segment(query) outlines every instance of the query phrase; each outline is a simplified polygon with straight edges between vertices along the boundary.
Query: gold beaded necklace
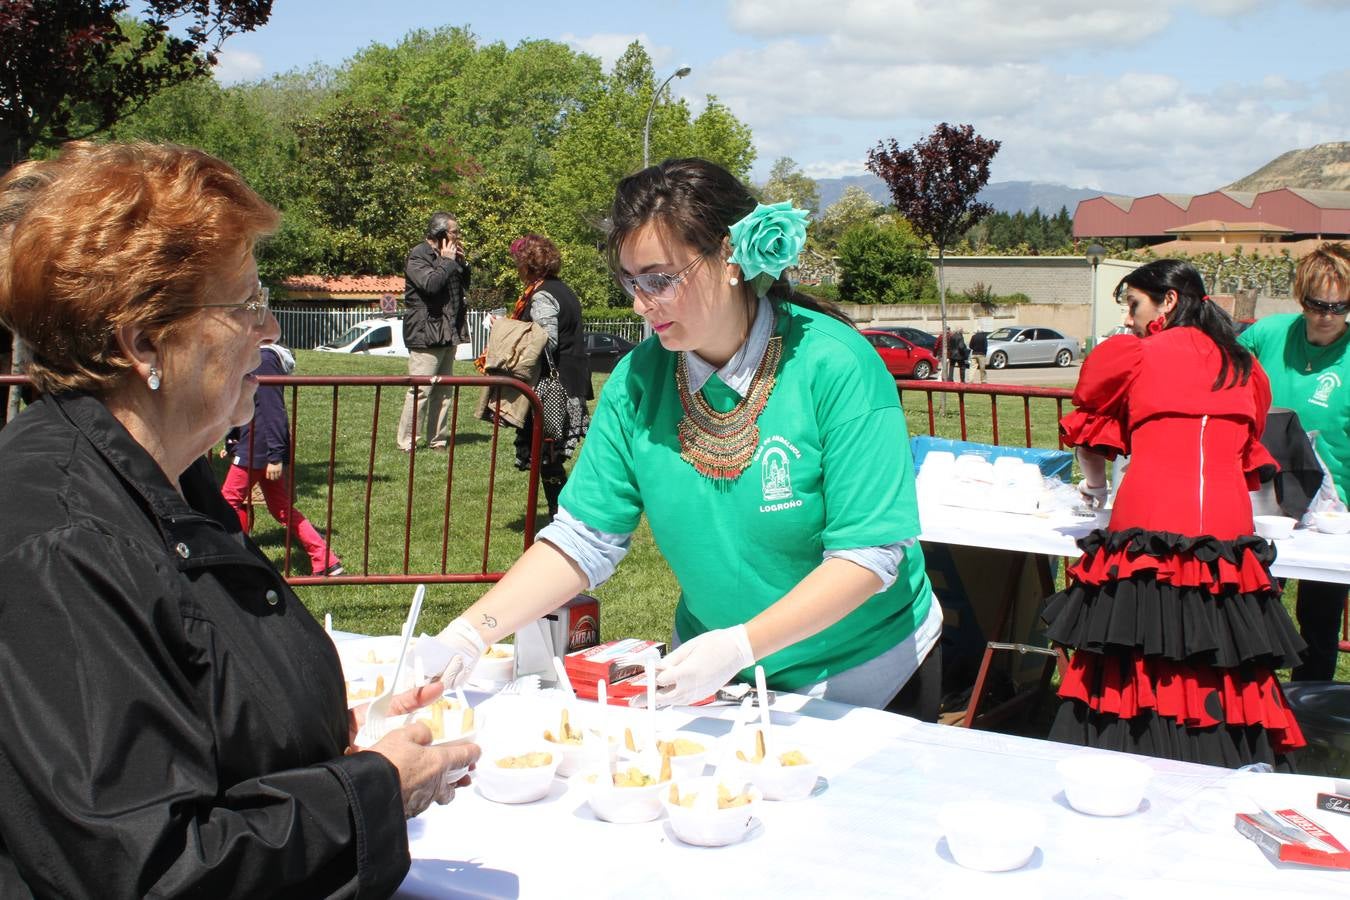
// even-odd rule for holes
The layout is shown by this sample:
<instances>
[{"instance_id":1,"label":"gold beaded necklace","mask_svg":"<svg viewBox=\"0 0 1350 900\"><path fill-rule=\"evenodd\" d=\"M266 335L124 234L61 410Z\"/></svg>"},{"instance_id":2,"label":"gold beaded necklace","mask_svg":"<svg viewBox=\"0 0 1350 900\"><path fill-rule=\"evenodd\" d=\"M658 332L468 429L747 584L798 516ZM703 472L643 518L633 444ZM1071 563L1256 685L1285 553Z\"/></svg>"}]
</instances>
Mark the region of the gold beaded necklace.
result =
<instances>
[{"instance_id":1,"label":"gold beaded necklace","mask_svg":"<svg viewBox=\"0 0 1350 900\"><path fill-rule=\"evenodd\" d=\"M782 351L782 338L776 334L770 339L746 393L731 410L724 413L713 408L700 392L690 392L684 353L677 354L676 381L683 409L678 431L682 458L701 474L715 481L733 482L749 466L758 443L757 419L765 406L774 386Z\"/></svg>"}]
</instances>

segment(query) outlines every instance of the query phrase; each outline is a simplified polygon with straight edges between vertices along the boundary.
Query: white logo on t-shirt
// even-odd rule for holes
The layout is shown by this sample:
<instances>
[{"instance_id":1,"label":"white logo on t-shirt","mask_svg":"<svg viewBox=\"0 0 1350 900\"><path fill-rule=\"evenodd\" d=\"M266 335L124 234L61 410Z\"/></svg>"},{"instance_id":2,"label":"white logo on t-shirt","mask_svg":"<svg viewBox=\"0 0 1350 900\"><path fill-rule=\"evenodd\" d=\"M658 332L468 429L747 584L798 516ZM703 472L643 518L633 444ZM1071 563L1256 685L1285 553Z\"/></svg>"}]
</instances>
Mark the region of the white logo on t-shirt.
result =
<instances>
[{"instance_id":1,"label":"white logo on t-shirt","mask_svg":"<svg viewBox=\"0 0 1350 900\"><path fill-rule=\"evenodd\" d=\"M794 497L791 475L792 458L801 458L801 452L789 441L778 434L764 440L757 449L755 459L760 468L760 473L763 503L759 508L759 512L774 512L803 506L803 500Z\"/></svg>"},{"instance_id":2,"label":"white logo on t-shirt","mask_svg":"<svg viewBox=\"0 0 1350 900\"><path fill-rule=\"evenodd\" d=\"M768 449L760 460L763 500L768 501L776 501L791 498L793 494L791 485L790 464L786 451L781 447L775 446Z\"/></svg>"},{"instance_id":3,"label":"white logo on t-shirt","mask_svg":"<svg viewBox=\"0 0 1350 900\"><path fill-rule=\"evenodd\" d=\"M1330 396L1335 389L1341 387L1341 380L1335 372L1325 372L1317 378L1318 388L1308 402L1327 408Z\"/></svg>"}]
</instances>

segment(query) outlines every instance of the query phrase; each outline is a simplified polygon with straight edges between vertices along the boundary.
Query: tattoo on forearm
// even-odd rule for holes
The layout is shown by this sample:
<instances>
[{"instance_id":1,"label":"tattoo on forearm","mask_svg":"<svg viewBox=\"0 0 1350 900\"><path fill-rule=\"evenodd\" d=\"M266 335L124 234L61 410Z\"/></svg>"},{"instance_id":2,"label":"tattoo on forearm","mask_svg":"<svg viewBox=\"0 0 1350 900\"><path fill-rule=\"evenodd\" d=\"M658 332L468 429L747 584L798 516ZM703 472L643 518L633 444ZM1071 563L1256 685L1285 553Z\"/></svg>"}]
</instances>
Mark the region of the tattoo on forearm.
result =
<instances>
[{"instance_id":1,"label":"tattoo on forearm","mask_svg":"<svg viewBox=\"0 0 1350 900\"><path fill-rule=\"evenodd\" d=\"M484 614L483 617L483 623L486 627L491 628L497 627L497 620L490 615Z\"/></svg>"}]
</instances>

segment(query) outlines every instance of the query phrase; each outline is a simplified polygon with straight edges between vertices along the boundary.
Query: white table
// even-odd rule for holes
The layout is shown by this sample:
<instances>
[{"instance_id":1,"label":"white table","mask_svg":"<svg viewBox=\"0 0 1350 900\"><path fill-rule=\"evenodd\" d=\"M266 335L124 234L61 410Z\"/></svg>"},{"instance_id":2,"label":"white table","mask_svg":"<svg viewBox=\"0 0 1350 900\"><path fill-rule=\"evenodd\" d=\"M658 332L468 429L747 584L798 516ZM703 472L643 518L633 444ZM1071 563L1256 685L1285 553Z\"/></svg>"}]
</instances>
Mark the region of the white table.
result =
<instances>
[{"instance_id":1,"label":"white table","mask_svg":"<svg viewBox=\"0 0 1350 900\"><path fill-rule=\"evenodd\" d=\"M937 504L924 504L920 511L922 529L921 540L958 545L1076 558L1082 554L1075 542L1097 527L1095 520L1078 517L1066 512L1046 516L1024 515L954 507ZM1270 571L1278 577L1350 584L1350 535L1329 535L1298 528L1290 539L1275 541L1276 559Z\"/></svg>"},{"instance_id":2,"label":"white table","mask_svg":"<svg viewBox=\"0 0 1350 900\"><path fill-rule=\"evenodd\" d=\"M1066 805L1054 766L1056 760L1084 750L1047 742L927 724L885 713L781 694L773 709L777 740L806 745L821 760L828 789L801 802L763 804L760 826L741 844L713 849L684 846L669 831L664 819L637 825L612 825L593 818L578 779L560 780L544 800L521 806L495 805L472 788L462 789L451 805L433 808L408 824L414 864L398 895L411 898L470 897L817 898L889 896L1170 898L1209 896L1274 898L1347 896L1350 872L1276 865L1233 829L1233 813L1252 808L1235 790L1246 779L1259 779L1261 798L1313 812L1313 795L1327 780L1281 775L1252 775L1203 766L1143 758L1156 772L1139 812L1117 819L1081 815ZM993 875L963 869L951 859L938 820L938 809L945 801L986 797L1034 808L1046 818L1047 829L1031 862L1021 870ZM731 710L666 710L669 722L710 734L728 729ZM1350 845L1350 817L1318 812L1317 820ZM508 714L496 698L484 705L485 722Z\"/></svg>"}]
</instances>

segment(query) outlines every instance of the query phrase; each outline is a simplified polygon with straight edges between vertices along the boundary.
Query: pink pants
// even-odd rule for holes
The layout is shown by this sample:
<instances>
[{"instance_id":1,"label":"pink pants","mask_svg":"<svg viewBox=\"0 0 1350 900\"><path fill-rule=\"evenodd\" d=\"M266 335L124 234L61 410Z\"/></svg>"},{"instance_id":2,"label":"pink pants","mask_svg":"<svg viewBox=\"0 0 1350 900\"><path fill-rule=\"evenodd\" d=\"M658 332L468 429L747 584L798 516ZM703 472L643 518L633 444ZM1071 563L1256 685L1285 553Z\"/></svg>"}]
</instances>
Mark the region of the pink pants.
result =
<instances>
[{"instance_id":1,"label":"pink pants","mask_svg":"<svg viewBox=\"0 0 1350 900\"><path fill-rule=\"evenodd\" d=\"M249 531L249 510L247 500L255 484L260 485L269 512L277 521L290 530L303 546L309 556L313 574L320 574L339 561L317 531L290 500L286 478L268 480L265 476L265 468L247 469L237 465L231 465L222 489L222 495L239 516L241 526L245 532Z\"/></svg>"}]
</instances>

